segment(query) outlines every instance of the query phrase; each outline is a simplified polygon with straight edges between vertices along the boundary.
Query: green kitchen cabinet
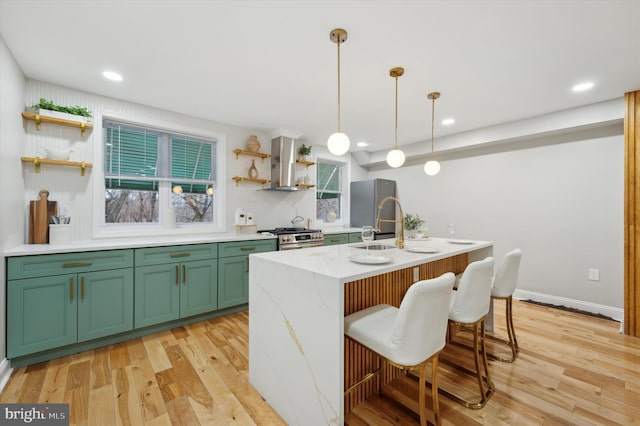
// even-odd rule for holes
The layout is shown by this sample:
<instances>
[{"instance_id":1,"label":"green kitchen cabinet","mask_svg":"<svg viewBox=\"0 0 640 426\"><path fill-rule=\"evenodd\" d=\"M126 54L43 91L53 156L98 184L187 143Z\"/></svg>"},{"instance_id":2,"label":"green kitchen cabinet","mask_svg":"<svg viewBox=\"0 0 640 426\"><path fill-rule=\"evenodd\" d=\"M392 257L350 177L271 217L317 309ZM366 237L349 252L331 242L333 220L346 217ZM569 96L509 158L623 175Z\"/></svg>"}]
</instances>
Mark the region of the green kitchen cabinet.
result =
<instances>
[{"instance_id":1,"label":"green kitchen cabinet","mask_svg":"<svg viewBox=\"0 0 640 426\"><path fill-rule=\"evenodd\" d=\"M133 254L130 249L104 252L27 256L7 259L7 357L13 358L131 330L133 326Z\"/></svg>"},{"instance_id":2,"label":"green kitchen cabinet","mask_svg":"<svg viewBox=\"0 0 640 426\"><path fill-rule=\"evenodd\" d=\"M361 232L356 232L358 233L349 233L348 238L349 243L353 243L362 242L362 236Z\"/></svg>"},{"instance_id":3,"label":"green kitchen cabinet","mask_svg":"<svg viewBox=\"0 0 640 426\"><path fill-rule=\"evenodd\" d=\"M249 254L276 250L277 244L275 240L252 240L247 241L220 243L219 248L218 271L218 307L223 308L240 305L248 302L249 258Z\"/></svg>"},{"instance_id":4,"label":"green kitchen cabinet","mask_svg":"<svg viewBox=\"0 0 640 426\"><path fill-rule=\"evenodd\" d=\"M324 237L324 246L331 245L345 244L349 243L349 234L345 233L341 233L337 234L326 234Z\"/></svg>"},{"instance_id":5,"label":"green kitchen cabinet","mask_svg":"<svg viewBox=\"0 0 640 426\"><path fill-rule=\"evenodd\" d=\"M139 328L213 311L218 308L217 283L218 278L217 267L217 244L198 244L200 245L178 246L137 249L135 255L136 260L135 277L135 327Z\"/></svg>"}]
</instances>

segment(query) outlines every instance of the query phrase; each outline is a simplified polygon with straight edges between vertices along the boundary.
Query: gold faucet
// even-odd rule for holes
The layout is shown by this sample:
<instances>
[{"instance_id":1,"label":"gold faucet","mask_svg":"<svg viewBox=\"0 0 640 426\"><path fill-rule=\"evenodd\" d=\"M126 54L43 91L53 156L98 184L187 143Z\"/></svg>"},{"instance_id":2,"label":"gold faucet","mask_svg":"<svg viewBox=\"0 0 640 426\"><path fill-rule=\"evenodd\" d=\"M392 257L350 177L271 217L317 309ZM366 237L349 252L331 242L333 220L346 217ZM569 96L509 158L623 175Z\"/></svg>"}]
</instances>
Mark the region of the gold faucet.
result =
<instances>
[{"instance_id":1,"label":"gold faucet","mask_svg":"<svg viewBox=\"0 0 640 426\"><path fill-rule=\"evenodd\" d=\"M391 222L395 223L400 222L401 226L400 233L396 238L395 244L401 249L405 248L404 247L404 215L400 203L398 199L394 197L386 197L379 203L378 208L376 220L376 227L375 231L380 233L380 222ZM380 219L380 213L383 206L388 200L393 200L398 207L400 211L400 220Z\"/></svg>"}]
</instances>

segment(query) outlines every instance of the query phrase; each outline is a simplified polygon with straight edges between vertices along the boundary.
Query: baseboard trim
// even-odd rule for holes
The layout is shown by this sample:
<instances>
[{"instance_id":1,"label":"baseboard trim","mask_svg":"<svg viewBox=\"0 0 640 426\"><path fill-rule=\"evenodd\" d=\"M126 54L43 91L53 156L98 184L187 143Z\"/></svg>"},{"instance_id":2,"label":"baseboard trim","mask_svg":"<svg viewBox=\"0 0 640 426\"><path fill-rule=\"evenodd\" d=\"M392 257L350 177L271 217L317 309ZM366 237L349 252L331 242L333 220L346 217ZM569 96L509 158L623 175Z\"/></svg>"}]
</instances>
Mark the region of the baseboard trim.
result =
<instances>
[{"instance_id":1,"label":"baseboard trim","mask_svg":"<svg viewBox=\"0 0 640 426\"><path fill-rule=\"evenodd\" d=\"M513 295L514 298L521 300L525 300L529 299L534 301L573 308L592 313L604 315L618 321L623 321L624 317L624 310L621 308L617 308L593 303L546 294L516 289Z\"/></svg>"},{"instance_id":2,"label":"baseboard trim","mask_svg":"<svg viewBox=\"0 0 640 426\"><path fill-rule=\"evenodd\" d=\"M0 392L2 392L8 381L11 375L13 370L11 367L9 360L5 358L4 357L0 363Z\"/></svg>"}]
</instances>

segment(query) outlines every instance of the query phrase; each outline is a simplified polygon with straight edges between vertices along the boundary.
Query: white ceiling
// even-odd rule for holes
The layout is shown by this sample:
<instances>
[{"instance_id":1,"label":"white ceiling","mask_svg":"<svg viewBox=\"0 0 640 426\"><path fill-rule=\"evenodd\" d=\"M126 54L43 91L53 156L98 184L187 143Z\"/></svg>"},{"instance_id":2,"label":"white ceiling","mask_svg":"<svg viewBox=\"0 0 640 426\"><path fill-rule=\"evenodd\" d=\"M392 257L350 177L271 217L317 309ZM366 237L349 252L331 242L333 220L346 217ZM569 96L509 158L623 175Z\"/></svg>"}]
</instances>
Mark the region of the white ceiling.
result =
<instances>
[{"instance_id":1,"label":"white ceiling","mask_svg":"<svg viewBox=\"0 0 640 426\"><path fill-rule=\"evenodd\" d=\"M328 39L332 28L347 29L349 38L341 47L342 77L342 130L350 136L353 150L357 141L368 141L370 151L387 150L393 146L395 80L388 75L391 67L404 66L405 74L399 80L398 145L430 140L431 106L426 93L439 90L443 95L436 103L436 137L611 99L640 88L640 0L562 1L299 1L47 0L0 0L0 33L22 70L29 78L270 133L279 128L291 129L311 144L324 143L337 126L337 46ZM118 71L125 77L122 83L107 82L100 74L107 69ZM572 93L572 85L588 80L596 84L590 92ZM438 123L444 117L455 117L456 124L446 127Z\"/></svg>"}]
</instances>

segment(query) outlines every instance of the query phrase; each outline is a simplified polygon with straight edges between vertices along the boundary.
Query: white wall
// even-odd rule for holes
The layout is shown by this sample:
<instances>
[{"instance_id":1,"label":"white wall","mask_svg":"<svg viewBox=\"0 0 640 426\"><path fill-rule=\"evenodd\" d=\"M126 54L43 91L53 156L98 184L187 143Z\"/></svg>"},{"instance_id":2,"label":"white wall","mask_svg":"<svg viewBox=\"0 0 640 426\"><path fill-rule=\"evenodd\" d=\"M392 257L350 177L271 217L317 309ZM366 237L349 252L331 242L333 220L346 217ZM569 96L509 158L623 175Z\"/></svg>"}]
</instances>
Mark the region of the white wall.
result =
<instances>
[{"instance_id":1,"label":"white wall","mask_svg":"<svg viewBox=\"0 0 640 426\"><path fill-rule=\"evenodd\" d=\"M24 226L23 216L16 213L22 211L24 195L24 185L20 178L22 166L20 162L25 136L20 112L23 108L25 89L25 81L24 76L4 41L0 37L0 192L2 200L0 204L0 253L9 248L22 243L22 230ZM0 281L1 285L0 298L0 389L2 389L11 372L6 360L5 331L6 306L5 301L6 286L5 273L5 259L3 255L0 264Z\"/></svg>"},{"instance_id":2,"label":"white wall","mask_svg":"<svg viewBox=\"0 0 640 426\"><path fill-rule=\"evenodd\" d=\"M419 213L434 236L447 236L447 223L451 221L457 225L456 237L494 241L494 254L497 260L513 248L520 247L523 251L518 287L520 296L607 314L621 320L623 303L623 182L624 142L620 125L539 139L525 143L505 145L482 152L474 152L441 162L442 169L439 175L430 178L424 174L422 165L369 173L371 177L394 179L398 182L398 191L405 213ZM588 281L588 268L600 269L600 282Z\"/></svg>"},{"instance_id":3,"label":"white wall","mask_svg":"<svg viewBox=\"0 0 640 426\"><path fill-rule=\"evenodd\" d=\"M244 148L250 134L256 134L262 145L261 151L269 153L271 144L270 135L251 129L240 128L177 113L144 106L33 80L28 80L23 101L15 108L14 115L18 116L25 106L33 104L41 97L52 99L58 104L84 106L91 110L130 118L163 123L167 126L177 126L224 134L226 138L225 176L221 184L227 185L225 198L227 231L233 231L233 211L239 206L254 214L259 228L270 228L290 225L290 220L298 214L306 218L315 218L315 195L313 191L302 191L291 193L258 190L260 186L254 183L242 183L236 188L231 176L247 176L252 157L240 157L237 161L232 151L236 148ZM94 178L99 180L101 163L98 150L102 149L99 131L95 130L82 139L78 129L43 124L41 131L36 131L34 122L26 122L27 134L23 152L13 152L14 161L19 161L20 155L35 156L41 147L63 150L72 149L71 161L94 161L94 169L81 179L77 168L43 166L42 173L36 174L31 166L25 165L22 169L25 186L22 210L26 218L28 201L37 199L38 192L42 189L50 190L49 198L58 202L60 207L64 207L72 218L74 240L92 239L92 208L94 197L103 195L92 191ZM255 160L260 177L269 178L270 169L269 160ZM315 181L315 169L310 169L310 177ZM28 237L25 230L24 242ZM94 216L103 212L93 212Z\"/></svg>"}]
</instances>

